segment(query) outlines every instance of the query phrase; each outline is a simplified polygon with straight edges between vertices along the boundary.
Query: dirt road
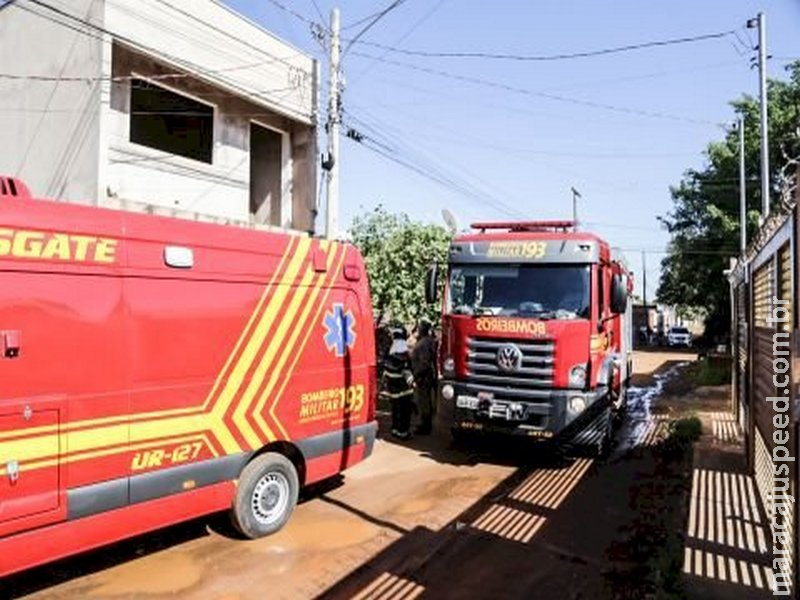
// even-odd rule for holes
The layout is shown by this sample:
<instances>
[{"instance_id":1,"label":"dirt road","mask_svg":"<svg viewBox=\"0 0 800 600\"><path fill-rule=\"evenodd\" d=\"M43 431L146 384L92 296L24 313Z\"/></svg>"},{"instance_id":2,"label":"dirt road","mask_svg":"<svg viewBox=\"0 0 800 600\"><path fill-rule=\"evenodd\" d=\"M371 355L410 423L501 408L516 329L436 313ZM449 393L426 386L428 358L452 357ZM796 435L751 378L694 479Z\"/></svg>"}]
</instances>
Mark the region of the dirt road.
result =
<instances>
[{"instance_id":1,"label":"dirt road","mask_svg":"<svg viewBox=\"0 0 800 600\"><path fill-rule=\"evenodd\" d=\"M16 597L71 599L110 598L241 600L271 598L380 598L451 597L596 598L610 567L605 558L621 518L628 509L628 486L643 466L631 460L598 463L587 457L547 463L525 448L453 448L447 436L416 439L403 444L380 440L371 459L346 473L344 480L310 492L284 531L267 539L249 542L232 539L219 518L188 523L32 571L5 583L1 592ZM622 445L649 444L655 439L648 407L654 372L663 372L668 363L693 359L691 354L653 352L637 356L633 419L617 436Z\"/></svg>"}]
</instances>

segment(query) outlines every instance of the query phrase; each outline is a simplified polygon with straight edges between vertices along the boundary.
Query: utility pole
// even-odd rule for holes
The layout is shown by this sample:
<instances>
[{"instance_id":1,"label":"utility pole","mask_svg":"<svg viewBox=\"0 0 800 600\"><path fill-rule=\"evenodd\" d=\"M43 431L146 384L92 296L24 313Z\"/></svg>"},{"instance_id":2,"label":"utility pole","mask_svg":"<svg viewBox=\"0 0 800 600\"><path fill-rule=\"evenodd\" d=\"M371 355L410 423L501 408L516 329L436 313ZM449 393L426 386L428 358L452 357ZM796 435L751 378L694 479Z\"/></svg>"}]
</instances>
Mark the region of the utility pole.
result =
<instances>
[{"instance_id":1,"label":"utility pole","mask_svg":"<svg viewBox=\"0 0 800 600\"><path fill-rule=\"evenodd\" d=\"M340 12L337 7L331 10L330 33L329 95L327 130L327 157L323 166L327 171L326 237L330 239L338 238L339 214L339 152L341 113L340 49Z\"/></svg>"},{"instance_id":2,"label":"utility pole","mask_svg":"<svg viewBox=\"0 0 800 600\"><path fill-rule=\"evenodd\" d=\"M573 228L576 232L578 229L577 201L577 199L582 197L580 193L573 187L571 187L572 196L573 222Z\"/></svg>"},{"instance_id":3,"label":"utility pole","mask_svg":"<svg viewBox=\"0 0 800 600\"><path fill-rule=\"evenodd\" d=\"M647 297L647 278L646 255L646 251L642 249L642 271L643 299L645 318L647 345L650 345L651 341L650 311L648 306Z\"/></svg>"},{"instance_id":4,"label":"utility pole","mask_svg":"<svg viewBox=\"0 0 800 600\"><path fill-rule=\"evenodd\" d=\"M747 27L752 28L757 27L759 39L758 48L758 61L760 85L760 109L761 155L761 185L762 207L762 219L766 219L769 215L770 209L770 199L769 195L770 185L769 177L768 132L768 109L767 86L767 60L766 27L766 13L760 12L755 19L748 20Z\"/></svg>"},{"instance_id":5,"label":"utility pole","mask_svg":"<svg viewBox=\"0 0 800 600\"><path fill-rule=\"evenodd\" d=\"M643 300L647 316L648 326L649 328L649 311L647 307L647 280L646 257L646 251L642 250L642 269L643 291Z\"/></svg>"},{"instance_id":6,"label":"utility pole","mask_svg":"<svg viewBox=\"0 0 800 600\"><path fill-rule=\"evenodd\" d=\"M744 257L746 249L747 243L746 196L745 147L744 116L738 118L739 148L739 181L740 203L740 257Z\"/></svg>"}]
</instances>

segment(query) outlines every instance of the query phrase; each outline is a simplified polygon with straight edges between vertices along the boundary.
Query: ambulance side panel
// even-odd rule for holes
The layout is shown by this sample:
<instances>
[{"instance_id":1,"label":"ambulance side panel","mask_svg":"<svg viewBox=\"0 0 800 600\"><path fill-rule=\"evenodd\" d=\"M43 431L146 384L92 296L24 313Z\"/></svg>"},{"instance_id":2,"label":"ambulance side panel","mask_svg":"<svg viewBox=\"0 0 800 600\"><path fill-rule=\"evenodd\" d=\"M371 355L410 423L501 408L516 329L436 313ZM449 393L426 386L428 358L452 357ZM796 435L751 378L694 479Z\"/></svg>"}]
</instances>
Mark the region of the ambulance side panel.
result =
<instances>
[{"instance_id":1,"label":"ambulance side panel","mask_svg":"<svg viewBox=\"0 0 800 600\"><path fill-rule=\"evenodd\" d=\"M131 355L131 503L136 503L235 478L252 455L281 442L295 449L297 467L305 483L335 474L365 457L374 437L374 425L366 424L370 352L364 349L371 339L360 330L372 330L371 313L363 317L358 295L342 275L352 248L319 240L160 219L139 220L132 216L127 219L129 258L124 287ZM175 255L184 257L184 263L170 261Z\"/></svg>"},{"instance_id":2,"label":"ambulance side panel","mask_svg":"<svg viewBox=\"0 0 800 600\"><path fill-rule=\"evenodd\" d=\"M123 223L118 215L52 203L5 199L0 202L0 415L0 537L69 518L68 489L125 476L127 472L128 417L127 362L121 270L125 247L111 243L112 251L96 255L98 237L119 240ZM84 430L70 426L74 421L91 422L105 420L107 435L99 442Z\"/></svg>"},{"instance_id":3,"label":"ambulance side panel","mask_svg":"<svg viewBox=\"0 0 800 600\"><path fill-rule=\"evenodd\" d=\"M253 455L269 449L289 454L306 484L335 474L370 454L376 433L374 330L366 271L358 251L348 245L307 238L40 201L4 200L0 204L0 449L0 576L175 522L229 507L241 469ZM108 242L93 261L91 240Z\"/></svg>"}]
</instances>

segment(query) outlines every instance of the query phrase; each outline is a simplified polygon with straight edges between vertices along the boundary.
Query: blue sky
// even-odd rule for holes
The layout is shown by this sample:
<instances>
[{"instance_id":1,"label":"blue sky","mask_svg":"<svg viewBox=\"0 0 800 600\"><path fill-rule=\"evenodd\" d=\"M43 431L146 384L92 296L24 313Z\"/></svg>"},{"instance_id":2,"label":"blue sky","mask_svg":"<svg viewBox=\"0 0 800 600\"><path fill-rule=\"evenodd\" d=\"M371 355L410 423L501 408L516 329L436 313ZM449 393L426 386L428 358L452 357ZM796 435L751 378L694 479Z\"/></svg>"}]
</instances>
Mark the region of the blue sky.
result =
<instances>
[{"instance_id":1,"label":"blue sky","mask_svg":"<svg viewBox=\"0 0 800 600\"><path fill-rule=\"evenodd\" d=\"M396 155L427 170L432 168L471 191L467 194L442 187L349 140L342 140L341 173L342 223L346 226L354 216L381 203L392 211L405 211L416 219L441 223L441 209L450 208L463 228L476 219L507 219L509 210L532 219L570 217L572 186L581 192L579 215L585 225L624 249L634 271L641 271L641 250L648 251L648 295L653 298L667 236L655 219L671 209L668 185L677 183L685 169L703 167L705 145L723 134L717 124L731 121L733 113L727 102L743 93L757 94L757 72L749 68L745 22L761 10L766 11L771 76L782 77L786 58L800 57L800 3L796 0L673 0L655 3L630 0L611 2L556 0L487 2L483 0L407 0L366 34L364 40L415 50L542 54L569 53L734 30L742 42L733 37L592 58L540 63L389 55L373 47L356 45L343 61L347 85L344 98L345 121ZM306 24L266 0L226 0L231 6L298 47L323 57ZM339 3L345 28L390 3L343 0ZM525 94L387 64L389 60L534 92ZM284 0L286 6L310 19L320 20L311 0ZM315 0L326 19L334 1ZM657 117L632 114L625 109L661 114ZM588 106L586 102L611 106L621 110ZM384 57L377 62L355 53ZM359 30L345 29L345 37Z\"/></svg>"}]
</instances>

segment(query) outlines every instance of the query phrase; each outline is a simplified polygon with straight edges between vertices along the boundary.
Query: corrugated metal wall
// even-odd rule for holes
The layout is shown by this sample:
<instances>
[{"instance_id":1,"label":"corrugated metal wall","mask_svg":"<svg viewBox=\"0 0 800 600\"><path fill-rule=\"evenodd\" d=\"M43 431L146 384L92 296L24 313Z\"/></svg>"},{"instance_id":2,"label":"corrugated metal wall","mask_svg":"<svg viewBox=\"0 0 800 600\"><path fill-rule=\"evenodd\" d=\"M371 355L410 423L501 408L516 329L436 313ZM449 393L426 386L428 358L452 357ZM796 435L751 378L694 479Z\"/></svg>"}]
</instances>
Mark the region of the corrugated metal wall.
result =
<instances>
[{"instance_id":1,"label":"corrugated metal wall","mask_svg":"<svg viewBox=\"0 0 800 600\"><path fill-rule=\"evenodd\" d=\"M800 354L798 347L797 301L795 267L800 264L794 241L799 211L795 208L790 215L771 218L759 234L759 238L744 264L738 265L731 278L734 329L732 337L736 369L734 380L735 403L740 407L739 416L748 438L749 463L752 467L758 493L768 513L770 530L774 527L771 513L776 481L773 466L774 437L776 426L773 420L777 412L768 397L798 398L796 383L800 380ZM784 387L775 387L782 377L779 371L777 382L773 377L782 364L774 362L787 347L776 342L786 343L790 337L790 356L785 357L791 366L789 370L790 383L787 394ZM797 573L797 534L795 530L796 514L792 514L783 522L794 543L788 550L792 573ZM792 456L798 458L797 414L790 409L789 442L785 445ZM788 493L797 498L798 484L798 463L789 463L790 470ZM771 322L775 306L783 306L788 312L787 322ZM747 325L752 316L752 326ZM776 300L785 301L779 305Z\"/></svg>"}]
</instances>

